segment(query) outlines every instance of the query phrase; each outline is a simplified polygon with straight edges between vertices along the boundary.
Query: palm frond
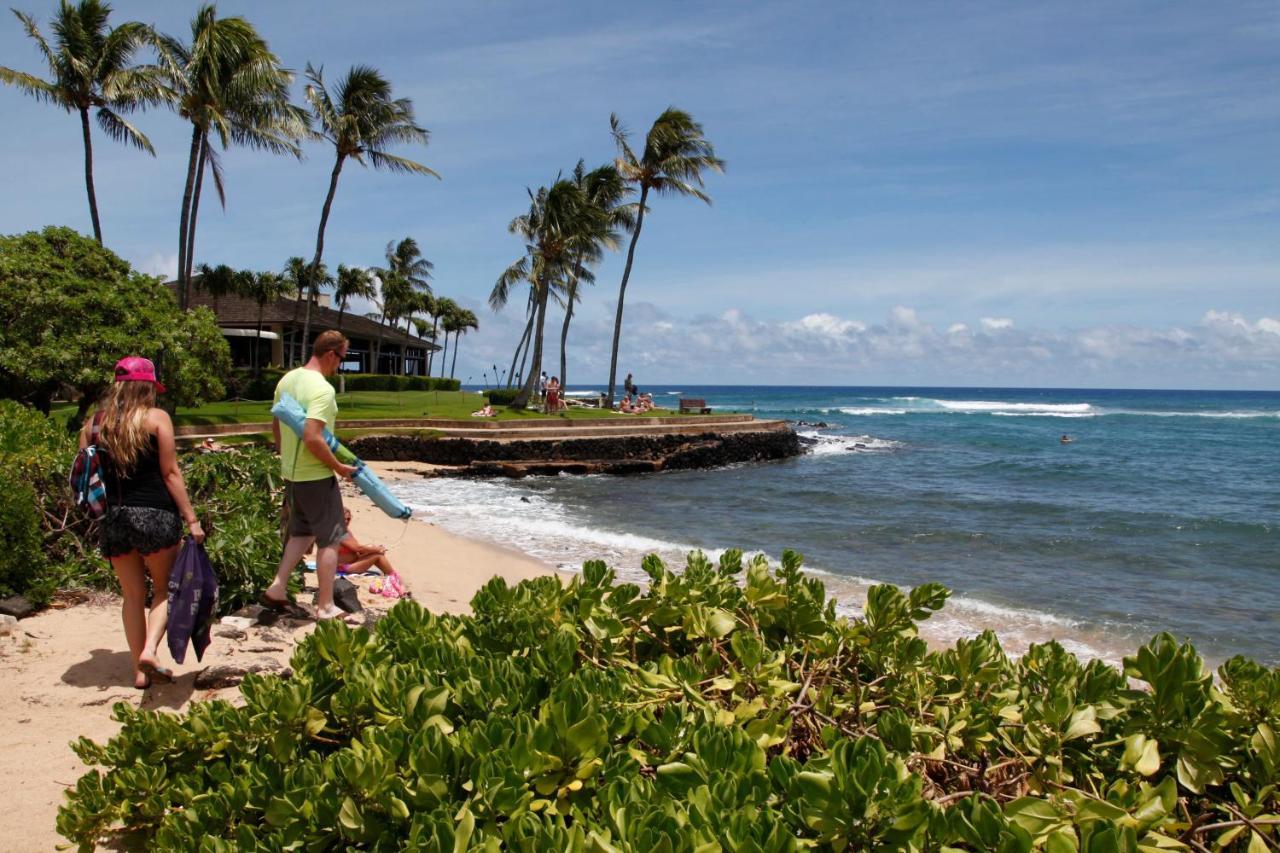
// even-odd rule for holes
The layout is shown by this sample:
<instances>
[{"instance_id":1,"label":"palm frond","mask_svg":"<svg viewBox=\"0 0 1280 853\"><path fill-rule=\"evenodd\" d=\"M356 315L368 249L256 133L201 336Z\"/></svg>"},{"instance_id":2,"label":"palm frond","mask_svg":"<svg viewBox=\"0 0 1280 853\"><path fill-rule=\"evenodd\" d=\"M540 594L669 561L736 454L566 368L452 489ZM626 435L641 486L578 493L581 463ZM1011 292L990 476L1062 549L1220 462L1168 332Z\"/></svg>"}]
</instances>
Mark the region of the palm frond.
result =
<instances>
[{"instance_id":1,"label":"palm frond","mask_svg":"<svg viewBox=\"0 0 1280 853\"><path fill-rule=\"evenodd\" d=\"M409 159L370 149L366 152L368 156L370 165L377 169L400 173L420 174L441 179L440 175L428 167Z\"/></svg>"},{"instance_id":2,"label":"palm frond","mask_svg":"<svg viewBox=\"0 0 1280 853\"><path fill-rule=\"evenodd\" d=\"M96 117L99 125L106 135L115 141L129 144L154 156L156 153L150 141L144 134L125 119L106 107L102 107L97 110Z\"/></svg>"},{"instance_id":3,"label":"palm frond","mask_svg":"<svg viewBox=\"0 0 1280 853\"><path fill-rule=\"evenodd\" d=\"M0 66L0 82L15 86L40 101L59 104L69 111L71 107L61 99L59 88L56 84L27 73Z\"/></svg>"}]
</instances>

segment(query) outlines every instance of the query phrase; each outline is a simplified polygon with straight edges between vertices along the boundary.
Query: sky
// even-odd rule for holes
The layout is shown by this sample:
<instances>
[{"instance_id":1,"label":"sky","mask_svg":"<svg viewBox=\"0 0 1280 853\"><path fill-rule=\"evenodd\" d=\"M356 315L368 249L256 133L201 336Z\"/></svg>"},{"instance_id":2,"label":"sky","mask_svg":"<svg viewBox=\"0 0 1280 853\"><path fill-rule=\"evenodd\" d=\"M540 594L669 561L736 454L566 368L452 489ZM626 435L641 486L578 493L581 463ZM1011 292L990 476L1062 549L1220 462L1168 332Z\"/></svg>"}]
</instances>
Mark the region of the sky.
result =
<instances>
[{"instance_id":1,"label":"sky","mask_svg":"<svg viewBox=\"0 0 1280 853\"><path fill-rule=\"evenodd\" d=\"M500 272L524 251L506 224L528 207L525 188L548 184L582 158L592 167L616 157L608 117L617 112L637 141L669 104L693 113L728 168L706 178L713 205L671 196L654 200L640 238L626 300L619 373L633 372L640 384L780 384L1280 389L1280 6L1273 2L666 2L642 4L282 0L270 3L228 2L217 10L249 17L287 66L301 72L310 61L334 81L355 62L377 66L431 132L430 144L395 150L440 172L441 180L344 167L326 235L326 264L378 265L387 242L412 235L435 266L434 290L476 311L481 329L462 339L455 375L476 384L507 368L524 321L522 298L495 315L486 300ZM227 209L205 195L197 240L197 261L278 270L289 255L310 256L334 153L323 143L310 143L302 161L234 148L225 154ZM135 118L158 150L155 158L94 135L96 183L106 244L143 271L172 276L190 132L176 115L160 109ZM78 119L0 87L0 234L63 223L89 233ZM623 252L606 257L575 315L567 344L570 385L605 382ZM117 0L112 20L141 20L185 39L196 3ZM39 56L15 19L0 19L0 65L42 73ZM548 313L548 357L558 372L561 308ZM17 6L47 24L53 0L17 0Z\"/></svg>"}]
</instances>

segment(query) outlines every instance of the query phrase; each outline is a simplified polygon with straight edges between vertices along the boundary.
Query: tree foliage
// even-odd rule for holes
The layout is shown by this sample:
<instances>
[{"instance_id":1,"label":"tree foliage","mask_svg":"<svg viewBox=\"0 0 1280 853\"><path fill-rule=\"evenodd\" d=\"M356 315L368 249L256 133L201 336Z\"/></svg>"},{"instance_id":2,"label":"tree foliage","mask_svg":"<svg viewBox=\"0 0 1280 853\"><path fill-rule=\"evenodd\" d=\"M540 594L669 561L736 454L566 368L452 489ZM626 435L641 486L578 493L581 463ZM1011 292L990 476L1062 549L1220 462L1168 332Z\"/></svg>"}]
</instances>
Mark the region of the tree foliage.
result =
<instances>
[{"instance_id":1,"label":"tree foliage","mask_svg":"<svg viewBox=\"0 0 1280 853\"><path fill-rule=\"evenodd\" d=\"M81 416L113 380L114 362L126 355L141 355L154 360L169 392L163 399L175 405L197 405L223 397L222 378L230 372L230 353L211 311L178 312L173 296L157 278L134 272L127 263L106 248L68 228L50 227L38 232L0 237L0 396L26 401L47 412L54 394L64 386L82 395Z\"/></svg>"},{"instance_id":2,"label":"tree foliage","mask_svg":"<svg viewBox=\"0 0 1280 853\"><path fill-rule=\"evenodd\" d=\"M785 553L780 568L728 551L716 565L695 553L681 575L647 557L648 588L618 583L602 562L590 562L569 585L551 575L510 587L497 577L473 598L471 616L433 615L414 602L399 603L371 632L326 622L297 648L291 680L252 675L241 685L243 703L199 703L182 716L115 706L122 731L105 746L81 739L75 750L90 766L58 816L59 832L85 849L104 840L173 849L696 851L722 850L1139 851L1273 848L1279 823L1280 673L1237 658L1224 664L1215 687L1195 650L1162 634L1125 661L1123 673L1096 661L1084 664L1055 643L1033 646L1022 660L1010 660L991 633L929 651L916 626L942 607L949 592L934 583L907 592L886 584L870 588L862 619L839 618L820 581L802 572L798 555Z\"/></svg>"}]
</instances>

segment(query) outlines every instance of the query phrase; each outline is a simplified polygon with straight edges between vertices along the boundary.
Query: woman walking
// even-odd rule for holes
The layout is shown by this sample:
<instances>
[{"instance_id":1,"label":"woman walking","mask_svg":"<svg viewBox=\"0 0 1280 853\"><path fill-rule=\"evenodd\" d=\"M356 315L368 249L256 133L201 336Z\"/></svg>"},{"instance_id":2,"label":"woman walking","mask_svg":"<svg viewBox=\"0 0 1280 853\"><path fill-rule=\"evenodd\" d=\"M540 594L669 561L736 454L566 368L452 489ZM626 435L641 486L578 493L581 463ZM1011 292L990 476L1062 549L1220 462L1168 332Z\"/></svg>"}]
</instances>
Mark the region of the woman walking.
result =
<instances>
[{"instance_id":1,"label":"woman walking","mask_svg":"<svg viewBox=\"0 0 1280 853\"><path fill-rule=\"evenodd\" d=\"M101 522L101 548L116 573L123 595L122 618L133 665L134 687L141 689L173 680L172 671L160 665L156 653L167 624L167 596L169 575L181 542L183 520L194 540L202 543L205 534L192 508L176 456L173 426L168 413L156 406L156 395L165 391L156 378L153 362L142 357L125 357L115 366L115 383L105 396L96 414L81 431L80 447L95 443L100 452L107 507ZM149 575L153 592L148 610L146 580Z\"/></svg>"}]
</instances>

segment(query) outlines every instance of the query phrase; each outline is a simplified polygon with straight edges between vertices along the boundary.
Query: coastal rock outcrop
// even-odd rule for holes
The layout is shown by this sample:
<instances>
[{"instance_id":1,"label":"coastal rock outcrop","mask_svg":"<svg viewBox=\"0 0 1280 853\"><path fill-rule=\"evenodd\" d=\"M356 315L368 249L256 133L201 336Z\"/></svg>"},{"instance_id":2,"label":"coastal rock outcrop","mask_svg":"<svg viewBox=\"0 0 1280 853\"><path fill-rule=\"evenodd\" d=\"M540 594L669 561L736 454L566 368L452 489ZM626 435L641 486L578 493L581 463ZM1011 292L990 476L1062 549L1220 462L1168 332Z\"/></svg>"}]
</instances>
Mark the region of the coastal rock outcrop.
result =
<instances>
[{"instance_id":1,"label":"coastal rock outcrop","mask_svg":"<svg viewBox=\"0 0 1280 853\"><path fill-rule=\"evenodd\" d=\"M797 456L803 451L797 435L787 428L755 431L647 436L640 435L500 441L463 438L426 438L390 435L361 437L348 443L352 452L369 461L416 461L445 466L435 476L512 477L566 473L626 475L670 470L719 467L736 463L769 461Z\"/></svg>"}]
</instances>

